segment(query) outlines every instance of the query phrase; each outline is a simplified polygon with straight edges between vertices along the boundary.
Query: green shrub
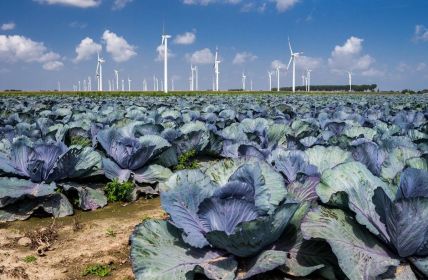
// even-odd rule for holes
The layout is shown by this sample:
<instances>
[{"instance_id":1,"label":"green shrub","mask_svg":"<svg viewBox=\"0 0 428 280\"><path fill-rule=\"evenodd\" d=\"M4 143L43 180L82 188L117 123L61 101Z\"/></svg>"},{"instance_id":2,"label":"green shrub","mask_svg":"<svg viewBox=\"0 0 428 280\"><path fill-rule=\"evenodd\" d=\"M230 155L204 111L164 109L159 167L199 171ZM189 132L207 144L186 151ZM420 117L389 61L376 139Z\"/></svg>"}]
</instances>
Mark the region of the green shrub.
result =
<instances>
[{"instance_id":1,"label":"green shrub","mask_svg":"<svg viewBox=\"0 0 428 280\"><path fill-rule=\"evenodd\" d=\"M114 202L121 201L125 202L130 200L131 193L134 188L134 184L133 183L128 181L128 182L121 183L116 179L107 184L105 189L105 193L109 202Z\"/></svg>"},{"instance_id":2,"label":"green shrub","mask_svg":"<svg viewBox=\"0 0 428 280\"><path fill-rule=\"evenodd\" d=\"M26 263L31 263L36 261L38 259L34 256L30 256L32 255L28 256L27 256L23 258L23 261Z\"/></svg>"},{"instance_id":3,"label":"green shrub","mask_svg":"<svg viewBox=\"0 0 428 280\"><path fill-rule=\"evenodd\" d=\"M92 276L105 277L110 275L112 268L111 266L107 265L95 264L91 264L93 265L88 265L82 273L83 276Z\"/></svg>"},{"instance_id":4,"label":"green shrub","mask_svg":"<svg viewBox=\"0 0 428 280\"><path fill-rule=\"evenodd\" d=\"M112 228L108 228L106 231L106 235L109 237L114 237L112 238L116 237L116 233Z\"/></svg>"},{"instance_id":5,"label":"green shrub","mask_svg":"<svg viewBox=\"0 0 428 280\"><path fill-rule=\"evenodd\" d=\"M197 163L195 159L197 155L197 154L196 150L192 149L180 155L178 159L178 163L175 168L176 171L180 170L191 169L195 169L199 168L199 164Z\"/></svg>"}]
</instances>

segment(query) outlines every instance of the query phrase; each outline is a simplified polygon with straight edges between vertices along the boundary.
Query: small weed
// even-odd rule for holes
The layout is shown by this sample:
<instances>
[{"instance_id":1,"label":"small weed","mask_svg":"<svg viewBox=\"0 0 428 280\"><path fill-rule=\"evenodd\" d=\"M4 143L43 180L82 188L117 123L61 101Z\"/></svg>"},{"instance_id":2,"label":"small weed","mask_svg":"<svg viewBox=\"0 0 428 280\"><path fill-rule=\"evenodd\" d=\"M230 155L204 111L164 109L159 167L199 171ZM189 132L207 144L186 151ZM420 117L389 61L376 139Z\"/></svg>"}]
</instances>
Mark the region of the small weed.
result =
<instances>
[{"instance_id":1,"label":"small weed","mask_svg":"<svg viewBox=\"0 0 428 280\"><path fill-rule=\"evenodd\" d=\"M129 201L130 196L134 187L134 183L130 182L121 183L116 179L107 184L105 190L106 195L109 202L113 202L122 201L124 202Z\"/></svg>"},{"instance_id":2,"label":"small weed","mask_svg":"<svg viewBox=\"0 0 428 280\"><path fill-rule=\"evenodd\" d=\"M38 259L34 256L30 255L31 256L27 256L23 258L23 261L26 263L31 263L36 261Z\"/></svg>"},{"instance_id":3,"label":"small weed","mask_svg":"<svg viewBox=\"0 0 428 280\"><path fill-rule=\"evenodd\" d=\"M52 244L57 240L58 236L58 230L59 228L54 220L50 226L34 230L30 232L28 232L24 235L27 237L31 240L31 247L32 249L36 249L38 254L41 256L43 256L45 252L49 250Z\"/></svg>"},{"instance_id":4,"label":"small weed","mask_svg":"<svg viewBox=\"0 0 428 280\"><path fill-rule=\"evenodd\" d=\"M82 273L82 276L93 276L104 277L109 276L112 270L112 267L108 265L94 264L87 266Z\"/></svg>"},{"instance_id":5,"label":"small weed","mask_svg":"<svg viewBox=\"0 0 428 280\"><path fill-rule=\"evenodd\" d=\"M73 231L76 232L80 231L83 227L83 226L80 221L79 216L77 216L73 218L73 222L72 227Z\"/></svg>"},{"instance_id":6,"label":"small weed","mask_svg":"<svg viewBox=\"0 0 428 280\"><path fill-rule=\"evenodd\" d=\"M195 158L197 155L197 154L196 150L192 149L180 155L178 159L178 163L175 168L176 171L180 170L189 169L195 169L199 168L199 164L196 162Z\"/></svg>"},{"instance_id":7,"label":"small weed","mask_svg":"<svg viewBox=\"0 0 428 280\"><path fill-rule=\"evenodd\" d=\"M109 228L106 230L106 235L109 237L114 237L112 238L116 237L116 233L113 229Z\"/></svg>"}]
</instances>

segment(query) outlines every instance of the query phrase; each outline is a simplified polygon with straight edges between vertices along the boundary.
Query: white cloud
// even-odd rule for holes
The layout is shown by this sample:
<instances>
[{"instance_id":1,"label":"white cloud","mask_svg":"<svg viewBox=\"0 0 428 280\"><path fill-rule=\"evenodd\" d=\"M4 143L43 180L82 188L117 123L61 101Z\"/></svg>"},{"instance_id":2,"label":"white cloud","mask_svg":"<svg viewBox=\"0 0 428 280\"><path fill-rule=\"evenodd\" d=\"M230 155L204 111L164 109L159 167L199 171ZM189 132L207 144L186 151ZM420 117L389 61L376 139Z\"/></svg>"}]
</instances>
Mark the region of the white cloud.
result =
<instances>
[{"instance_id":1,"label":"white cloud","mask_svg":"<svg viewBox=\"0 0 428 280\"><path fill-rule=\"evenodd\" d=\"M425 63L419 63L416 68L416 71L422 71L426 69L427 68L427 64Z\"/></svg>"},{"instance_id":2,"label":"white cloud","mask_svg":"<svg viewBox=\"0 0 428 280\"><path fill-rule=\"evenodd\" d=\"M71 22L69 23L69 27L74 28L83 29L87 27L87 24L82 22L76 21Z\"/></svg>"},{"instance_id":3,"label":"white cloud","mask_svg":"<svg viewBox=\"0 0 428 280\"><path fill-rule=\"evenodd\" d=\"M188 60L193 64L209 64L214 63L214 55L211 51L210 49L206 48L198 51L197 51L190 55L186 55Z\"/></svg>"},{"instance_id":4,"label":"white cloud","mask_svg":"<svg viewBox=\"0 0 428 280\"><path fill-rule=\"evenodd\" d=\"M403 62L401 62L397 65L396 69L397 71L402 73L407 72L411 70L411 67L407 64Z\"/></svg>"},{"instance_id":5,"label":"white cloud","mask_svg":"<svg viewBox=\"0 0 428 280\"><path fill-rule=\"evenodd\" d=\"M119 62L123 62L127 61L131 58L136 55L135 49L136 47L131 45L122 37L121 37L114 33L108 30L106 30L103 34L102 38L106 44L106 49L108 53L110 53L114 61Z\"/></svg>"},{"instance_id":6,"label":"white cloud","mask_svg":"<svg viewBox=\"0 0 428 280\"><path fill-rule=\"evenodd\" d=\"M190 5L199 5L206 6L212 4L229 4L236 5L241 4L241 12L248 12L252 11L263 12L266 10L268 3L273 3L276 7L279 12L283 12L288 10L295 6L301 0L254 0L250 1L236 0L182 0L183 4Z\"/></svg>"},{"instance_id":7,"label":"white cloud","mask_svg":"<svg viewBox=\"0 0 428 280\"><path fill-rule=\"evenodd\" d=\"M331 54L331 56L328 60L328 64L333 72L353 71L356 72L374 73L376 69L371 69L375 62L374 58L367 54L362 54L364 40L356 37L350 37L345 43L344 45L339 45L335 47Z\"/></svg>"},{"instance_id":8,"label":"white cloud","mask_svg":"<svg viewBox=\"0 0 428 280\"><path fill-rule=\"evenodd\" d=\"M64 66L63 62L59 61L50 61L43 64L43 69L50 71L56 71L60 69Z\"/></svg>"},{"instance_id":9,"label":"white cloud","mask_svg":"<svg viewBox=\"0 0 428 280\"><path fill-rule=\"evenodd\" d=\"M238 64L236 65L243 64L249 61L253 61L257 59L258 57L249 52L241 52L236 54L233 60L233 64Z\"/></svg>"},{"instance_id":10,"label":"white cloud","mask_svg":"<svg viewBox=\"0 0 428 280\"><path fill-rule=\"evenodd\" d=\"M15 29L16 25L14 22L8 22L10 23L5 23L1 25L1 30L5 31L9 31Z\"/></svg>"},{"instance_id":11,"label":"white cloud","mask_svg":"<svg viewBox=\"0 0 428 280\"><path fill-rule=\"evenodd\" d=\"M305 56L301 55L303 56L299 56L296 62L296 67L301 70L304 70L309 69L314 70L320 67L323 61L321 58L316 58Z\"/></svg>"},{"instance_id":12,"label":"white cloud","mask_svg":"<svg viewBox=\"0 0 428 280\"><path fill-rule=\"evenodd\" d=\"M278 11L283 12L290 9L291 8L299 2L299 0L274 0L276 3L276 7Z\"/></svg>"},{"instance_id":13,"label":"white cloud","mask_svg":"<svg viewBox=\"0 0 428 280\"><path fill-rule=\"evenodd\" d=\"M385 72L377 69L371 68L369 69L361 72L362 77L363 76L370 77L381 77L385 75Z\"/></svg>"},{"instance_id":14,"label":"white cloud","mask_svg":"<svg viewBox=\"0 0 428 280\"><path fill-rule=\"evenodd\" d=\"M60 61L60 55L47 49L42 42L36 42L30 39L23 36L15 35L12 36L0 35L0 60L9 63L14 63L21 62L28 63L37 62L43 64L43 68L47 70L51 70L60 68L64 64ZM57 66L53 67L54 63Z\"/></svg>"},{"instance_id":15,"label":"white cloud","mask_svg":"<svg viewBox=\"0 0 428 280\"><path fill-rule=\"evenodd\" d=\"M155 60L156 61L163 61L164 59L164 55L165 49L164 45L159 45L156 50L157 52L157 56ZM172 53L170 48L168 48L168 58L169 58L176 56Z\"/></svg>"},{"instance_id":16,"label":"white cloud","mask_svg":"<svg viewBox=\"0 0 428 280\"><path fill-rule=\"evenodd\" d=\"M262 3L260 4L252 2L250 2L242 5L240 11L245 13L247 12L251 12L255 11L261 13L265 12L265 11L267 7L267 3Z\"/></svg>"},{"instance_id":17,"label":"white cloud","mask_svg":"<svg viewBox=\"0 0 428 280\"><path fill-rule=\"evenodd\" d=\"M75 59L74 60L75 64L81 61L88 60L95 54L102 51L102 47L101 45L94 42L92 38L86 37L80 43L76 48L75 50L77 55Z\"/></svg>"},{"instance_id":18,"label":"white cloud","mask_svg":"<svg viewBox=\"0 0 428 280\"><path fill-rule=\"evenodd\" d=\"M275 60L271 62L271 67L272 69L276 69L278 66L282 69L286 69L287 67L288 66L279 60Z\"/></svg>"},{"instance_id":19,"label":"white cloud","mask_svg":"<svg viewBox=\"0 0 428 280\"><path fill-rule=\"evenodd\" d=\"M423 25L416 25L415 29L414 38L415 41L428 41L428 28Z\"/></svg>"},{"instance_id":20,"label":"white cloud","mask_svg":"<svg viewBox=\"0 0 428 280\"><path fill-rule=\"evenodd\" d=\"M132 2L134 1L132 0L115 0L113 4L113 5L112 9L114 10L118 10L122 9L127 5Z\"/></svg>"},{"instance_id":21,"label":"white cloud","mask_svg":"<svg viewBox=\"0 0 428 280\"><path fill-rule=\"evenodd\" d=\"M241 2L241 0L183 0L183 3L187 5L203 5L205 6L214 3L220 3L233 4L237 4Z\"/></svg>"},{"instance_id":22,"label":"white cloud","mask_svg":"<svg viewBox=\"0 0 428 280\"><path fill-rule=\"evenodd\" d=\"M183 45L188 45L193 44L196 40L196 36L195 31L191 32L186 32L182 34L180 34L175 37L173 42L176 44Z\"/></svg>"},{"instance_id":23,"label":"white cloud","mask_svg":"<svg viewBox=\"0 0 428 280\"><path fill-rule=\"evenodd\" d=\"M34 0L37 2L44 4L54 5L57 4L62 5L75 7L82 8L88 8L100 6L101 0Z\"/></svg>"}]
</instances>

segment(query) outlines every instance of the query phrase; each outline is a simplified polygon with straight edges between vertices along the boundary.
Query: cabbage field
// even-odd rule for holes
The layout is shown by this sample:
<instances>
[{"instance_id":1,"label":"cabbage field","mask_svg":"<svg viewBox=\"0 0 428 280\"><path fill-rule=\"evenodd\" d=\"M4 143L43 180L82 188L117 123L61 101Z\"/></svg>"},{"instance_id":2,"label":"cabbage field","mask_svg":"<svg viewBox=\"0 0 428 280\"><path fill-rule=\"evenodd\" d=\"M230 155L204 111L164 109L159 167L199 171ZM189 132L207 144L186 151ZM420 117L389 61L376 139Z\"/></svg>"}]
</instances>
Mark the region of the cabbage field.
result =
<instances>
[{"instance_id":1,"label":"cabbage field","mask_svg":"<svg viewBox=\"0 0 428 280\"><path fill-rule=\"evenodd\" d=\"M160 196L162 209L167 213L164 220L146 219L136 227L130 239L132 268L136 279L428 279L428 95L254 95L228 95L150 96L111 96L97 97L70 95L2 96L0 101L0 224L36 217L62 217L72 215L77 209L89 211L101 208L114 201L129 201Z\"/></svg>"}]
</instances>

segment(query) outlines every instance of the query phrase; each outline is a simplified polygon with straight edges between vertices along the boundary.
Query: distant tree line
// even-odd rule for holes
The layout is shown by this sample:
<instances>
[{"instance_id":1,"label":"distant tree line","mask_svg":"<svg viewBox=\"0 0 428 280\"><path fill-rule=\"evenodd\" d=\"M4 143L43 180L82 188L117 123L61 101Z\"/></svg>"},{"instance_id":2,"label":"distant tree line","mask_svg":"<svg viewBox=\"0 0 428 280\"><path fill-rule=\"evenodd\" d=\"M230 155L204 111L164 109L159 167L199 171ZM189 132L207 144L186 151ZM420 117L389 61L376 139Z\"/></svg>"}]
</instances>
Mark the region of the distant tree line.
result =
<instances>
[{"instance_id":1,"label":"distant tree line","mask_svg":"<svg viewBox=\"0 0 428 280\"><path fill-rule=\"evenodd\" d=\"M333 92L337 91L338 92L344 92L349 91L349 85L311 85L310 91L314 91ZM359 92L368 92L366 91L372 92L376 91L377 87L378 87L377 84L371 84L369 85L352 85L352 91ZM296 86L296 91L306 91L306 87L304 86ZM290 91L293 89L290 87L283 87L279 89L282 91ZM276 87L271 90L276 90Z\"/></svg>"}]
</instances>

